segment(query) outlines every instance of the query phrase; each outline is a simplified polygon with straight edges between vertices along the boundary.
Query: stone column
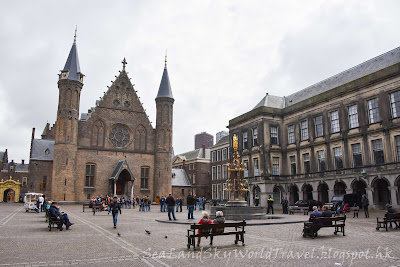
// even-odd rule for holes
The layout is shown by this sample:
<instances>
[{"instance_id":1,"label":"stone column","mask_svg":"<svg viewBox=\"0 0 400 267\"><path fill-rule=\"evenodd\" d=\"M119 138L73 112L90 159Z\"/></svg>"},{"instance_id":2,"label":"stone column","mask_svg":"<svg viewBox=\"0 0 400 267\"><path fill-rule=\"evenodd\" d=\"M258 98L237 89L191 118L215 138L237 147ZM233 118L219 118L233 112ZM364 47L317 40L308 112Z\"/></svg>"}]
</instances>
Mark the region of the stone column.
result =
<instances>
[{"instance_id":1,"label":"stone column","mask_svg":"<svg viewBox=\"0 0 400 267\"><path fill-rule=\"evenodd\" d=\"M397 203L396 191L396 187L394 186L390 186L389 189L390 187L391 198L391 202L392 206L398 206Z\"/></svg>"},{"instance_id":2,"label":"stone column","mask_svg":"<svg viewBox=\"0 0 400 267\"><path fill-rule=\"evenodd\" d=\"M328 194L329 202L331 202L334 195L334 190L328 190Z\"/></svg>"},{"instance_id":3,"label":"stone column","mask_svg":"<svg viewBox=\"0 0 400 267\"><path fill-rule=\"evenodd\" d=\"M131 192L131 198L130 196L131 200L133 199L134 189L134 181L132 181Z\"/></svg>"},{"instance_id":4,"label":"stone column","mask_svg":"<svg viewBox=\"0 0 400 267\"><path fill-rule=\"evenodd\" d=\"M370 187L368 186L366 189L366 194L369 201L370 207L373 207L375 210L375 207L373 197L372 191Z\"/></svg>"},{"instance_id":5,"label":"stone column","mask_svg":"<svg viewBox=\"0 0 400 267\"><path fill-rule=\"evenodd\" d=\"M116 196L116 182L114 178L114 193L113 197Z\"/></svg>"}]
</instances>

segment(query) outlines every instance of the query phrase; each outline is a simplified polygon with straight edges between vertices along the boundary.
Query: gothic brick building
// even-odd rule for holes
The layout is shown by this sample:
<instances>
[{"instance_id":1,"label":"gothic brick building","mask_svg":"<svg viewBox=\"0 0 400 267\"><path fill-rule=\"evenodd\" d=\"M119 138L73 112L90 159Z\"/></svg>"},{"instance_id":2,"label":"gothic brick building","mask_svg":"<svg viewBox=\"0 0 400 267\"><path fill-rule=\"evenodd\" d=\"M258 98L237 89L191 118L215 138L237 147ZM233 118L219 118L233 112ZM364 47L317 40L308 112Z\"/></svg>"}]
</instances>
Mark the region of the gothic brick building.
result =
<instances>
[{"instance_id":1,"label":"gothic brick building","mask_svg":"<svg viewBox=\"0 0 400 267\"><path fill-rule=\"evenodd\" d=\"M58 84L59 94L57 117L55 124L51 127L47 124L40 139L35 139L33 129L31 145L29 171L30 175L29 184L30 191L42 192L52 199L59 201L84 201L96 195L119 195L127 197L134 195L148 195L152 200L156 200L157 196L166 195L171 192L172 162L172 146L173 98L168 75L166 62L157 96L155 100L157 111L155 128L153 128L125 69L127 62L123 60L123 67L118 76L101 99L95 103L97 105L79 118L80 96L84 92L83 83L84 76L80 68L75 38L66 63L59 76Z\"/></svg>"},{"instance_id":2,"label":"gothic brick building","mask_svg":"<svg viewBox=\"0 0 400 267\"><path fill-rule=\"evenodd\" d=\"M400 47L390 51L297 92L285 97L266 95L252 110L229 121L230 139L235 133L239 138L239 150L245 165L245 175L248 179L251 192L251 200L258 193L261 197L261 204L266 206L266 200L269 194L273 195L278 206L282 196L288 197L291 204L300 199L314 199L323 202L329 201L333 195L349 193L366 194L374 208L383 208L387 202L397 207L400 203Z\"/></svg>"}]
</instances>

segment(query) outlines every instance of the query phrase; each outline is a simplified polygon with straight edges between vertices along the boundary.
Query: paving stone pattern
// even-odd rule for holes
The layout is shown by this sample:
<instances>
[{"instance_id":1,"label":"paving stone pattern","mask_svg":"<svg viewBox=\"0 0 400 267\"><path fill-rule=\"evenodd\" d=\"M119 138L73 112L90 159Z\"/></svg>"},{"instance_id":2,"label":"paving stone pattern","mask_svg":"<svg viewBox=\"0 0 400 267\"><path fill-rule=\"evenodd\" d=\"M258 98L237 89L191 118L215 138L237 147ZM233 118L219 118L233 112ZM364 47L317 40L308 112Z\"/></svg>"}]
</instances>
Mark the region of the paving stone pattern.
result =
<instances>
[{"instance_id":1,"label":"paving stone pattern","mask_svg":"<svg viewBox=\"0 0 400 267\"><path fill-rule=\"evenodd\" d=\"M186 234L190 223L199 221L202 211L195 211L195 220L187 220L187 210L177 214L178 221L168 221L166 213L161 213L157 206L153 206L151 212L140 212L136 209L123 209L119 216L117 229L113 229L112 216L104 212L98 213L94 216L89 210L83 213L80 205L61 206L74 224L70 231L53 229L50 233L43 213L25 212L22 204L0 203L0 266L61 266L68 265L91 266L251 266L400 266L400 230L376 230L376 216L382 216L384 212L371 212L371 216L367 220L360 212L360 218L348 218L346 228L346 236L334 235L332 228L320 229L318 237L314 240L302 237L303 223L293 223L307 220L308 216L275 214L280 219L269 219L246 228L245 246L234 245L234 236L219 236L214 239L214 246L209 246L209 240L203 238L199 249L195 251L186 247L187 241ZM269 225L264 223L275 223Z\"/></svg>"}]
</instances>

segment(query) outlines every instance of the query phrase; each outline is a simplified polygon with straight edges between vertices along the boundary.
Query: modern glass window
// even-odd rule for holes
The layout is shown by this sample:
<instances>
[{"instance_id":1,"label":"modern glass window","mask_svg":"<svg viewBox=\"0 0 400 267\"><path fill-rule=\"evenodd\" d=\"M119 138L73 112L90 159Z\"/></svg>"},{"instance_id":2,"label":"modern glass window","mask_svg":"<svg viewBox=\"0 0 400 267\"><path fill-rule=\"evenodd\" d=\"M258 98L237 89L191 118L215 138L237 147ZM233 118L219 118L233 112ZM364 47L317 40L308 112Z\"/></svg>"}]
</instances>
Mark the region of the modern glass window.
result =
<instances>
[{"instance_id":1,"label":"modern glass window","mask_svg":"<svg viewBox=\"0 0 400 267\"><path fill-rule=\"evenodd\" d=\"M372 124L380 121L380 116L378 106L378 102L377 98L375 98L368 101L368 105L369 123Z\"/></svg>"},{"instance_id":2,"label":"modern glass window","mask_svg":"<svg viewBox=\"0 0 400 267\"><path fill-rule=\"evenodd\" d=\"M222 174L221 165L218 165L217 168L217 178L219 181L222 177Z\"/></svg>"},{"instance_id":3,"label":"modern glass window","mask_svg":"<svg viewBox=\"0 0 400 267\"><path fill-rule=\"evenodd\" d=\"M279 175L280 174L279 163L279 159L280 161L279 157L273 157L272 160L273 160L272 165L272 171L273 173L271 174L275 175Z\"/></svg>"},{"instance_id":4,"label":"modern glass window","mask_svg":"<svg viewBox=\"0 0 400 267\"><path fill-rule=\"evenodd\" d=\"M216 166L212 166L212 180L216 180Z\"/></svg>"},{"instance_id":5,"label":"modern glass window","mask_svg":"<svg viewBox=\"0 0 400 267\"><path fill-rule=\"evenodd\" d=\"M259 176L259 163L258 158L255 158L254 161L254 176Z\"/></svg>"},{"instance_id":6,"label":"modern glass window","mask_svg":"<svg viewBox=\"0 0 400 267\"><path fill-rule=\"evenodd\" d=\"M304 172L305 174L309 174L310 172L310 157L309 153L305 153L304 155L303 153L303 166Z\"/></svg>"},{"instance_id":7,"label":"modern glass window","mask_svg":"<svg viewBox=\"0 0 400 267\"><path fill-rule=\"evenodd\" d=\"M221 161L221 150L218 150L217 153L217 161Z\"/></svg>"},{"instance_id":8,"label":"modern glass window","mask_svg":"<svg viewBox=\"0 0 400 267\"><path fill-rule=\"evenodd\" d=\"M225 164L226 165L222 165L222 179L227 179L228 171L227 165Z\"/></svg>"},{"instance_id":9,"label":"modern glass window","mask_svg":"<svg viewBox=\"0 0 400 267\"><path fill-rule=\"evenodd\" d=\"M395 136L396 154L397 156L397 162L400 162L400 135L397 136Z\"/></svg>"},{"instance_id":10,"label":"modern glass window","mask_svg":"<svg viewBox=\"0 0 400 267\"><path fill-rule=\"evenodd\" d=\"M257 128L253 128L252 132L253 138L253 146L258 146L258 130Z\"/></svg>"},{"instance_id":11,"label":"modern glass window","mask_svg":"<svg viewBox=\"0 0 400 267\"><path fill-rule=\"evenodd\" d=\"M142 167L141 170L141 189L148 189L149 187L149 182L148 184L149 176L149 169L151 168L147 167Z\"/></svg>"},{"instance_id":12,"label":"modern glass window","mask_svg":"<svg viewBox=\"0 0 400 267\"><path fill-rule=\"evenodd\" d=\"M315 118L315 137L319 137L323 136L323 131L322 116L319 116Z\"/></svg>"},{"instance_id":13,"label":"modern glass window","mask_svg":"<svg viewBox=\"0 0 400 267\"><path fill-rule=\"evenodd\" d=\"M288 128L288 143L291 144L295 143L295 136L294 129L294 125L289 125Z\"/></svg>"},{"instance_id":14,"label":"modern glass window","mask_svg":"<svg viewBox=\"0 0 400 267\"><path fill-rule=\"evenodd\" d=\"M88 187L94 187L95 168L95 165L93 164L86 164L86 173L85 186Z\"/></svg>"},{"instance_id":15,"label":"modern glass window","mask_svg":"<svg viewBox=\"0 0 400 267\"><path fill-rule=\"evenodd\" d=\"M350 129L359 127L358 115L357 106L357 105L352 105L354 106L349 106L348 109L349 123L349 127Z\"/></svg>"},{"instance_id":16,"label":"modern glass window","mask_svg":"<svg viewBox=\"0 0 400 267\"><path fill-rule=\"evenodd\" d=\"M245 178L249 176L248 165L248 161L246 160L244 160L244 176Z\"/></svg>"},{"instance_id":17,"label":"modern glass window","mask_svg":"<svg viewBox=\"0 0 400 267\"><path fill-rule=\"evenodd\" d=\"M243 149L249 148L248 147L248 137L247 132L243 132Z\"/></svg>"},{"instance_id":18,"label":"modern glass window","mask_svg":"<svg viewBox=\"0 0 400 267\"><path fill-rule=\"evenodd\" d=\"M290 156L290 161L291 171L291 175L296 175L296 160L295 156Z\"/></svg>"},{"instance_id":19,"label":"modern glass window","mask_svg":"<svg viewBox=\"0 0 400 267\"><path fill-rule=\"evenodd\" d=\"M338 111L334 111L330 113L331 125L331 133L336 133L340 131L340 129L339 116Z\"/></svg>"},{"instance_id":20,"label":"modern glass window","mask_svg":"<svg viewBox=\"0 0 400 267\"><path fill-rule=\"evenodd\" d=\"M270 134L271 144L274 145L278 145L278 128L276 127L270 127Z\"/></svg>"},{"instance_id":21,"label":"modern glass window","mask_svg":"<svg viewBox=\"0 0 400 267\"><path fill-rule=\"evenodd\" d=\"M399 117L400 115L400 91L398 91L390 94L390 98L392 113L392 117L395 118Z\"/></svg>"},{"instance_id":22,"label":"modern glass window","mask_svg":"<svg viewBox=\"0 0 400 267\"><path fill-rule=\"evenodd\" d=\"M333 147L334 157L334 161L335 169L340 170L338 169L343 169L343 160L341 147L335 147L334 149Z\"/></svg>"},{"instance_id":23,"label":"modern glass window","mask_svg":"<svg viewBox=\"0 0 400 267\"><path fill-rule=\"evenodd\" d=\"M301 141L308 140L309 137L308 132L308 125L306 120L301 122Z\"/></svg>"},{"instance_id":24,"label":"modern glass window","mask_svg":"<svg viewBox=\"0 0 400 267\"><path fill-rule=\"evenodd\" d=\"M383 146L382 143L382 139L375 139L377 140L372 140L372 146L374 158L374 161L376 165L383 164L385 163L384 156Z\"/></svg>"},{"instance_id":25,"label":"modern glass window","mask_svg":"<svg viewBox=\"0 0 400 267\"><path fill-rule=\"evenodd\" d=\"M318 171L321 172L325 171L326 170L325 155L325 151L323 150L319 150L321 151L317 151L318 163Z\"/></svg>"},{"instance_id":26,"label":"modern glass window","mask_svg":"<svg viewBox=\"0 0 400 267\"><path fill-rule=\"evenodd\" d=\"M222 160L227 160L227 150L225 147L222 151Z\"/></svg>"},{"instance_id":27,"label":"modern glass window","mask_svg":"<svg viewBox=\"0 0 400 267\"><path fill-rule=\"evenodd\" d=\"M353 158L353 166L356 167L362 167L363 165L362 161L361 144L359 143L355 144L353 144L351 145Z\"/></svg>"},{"instance_id":28,"label":"modern glass window","mask_svg":"<svg viewBox=\"0 0 400 267\"><path fill-rule=\"evenodd\" d=\"M214 150L212 153L212 162L216 162L216 153Z\"/></svg>"}]
</instances>

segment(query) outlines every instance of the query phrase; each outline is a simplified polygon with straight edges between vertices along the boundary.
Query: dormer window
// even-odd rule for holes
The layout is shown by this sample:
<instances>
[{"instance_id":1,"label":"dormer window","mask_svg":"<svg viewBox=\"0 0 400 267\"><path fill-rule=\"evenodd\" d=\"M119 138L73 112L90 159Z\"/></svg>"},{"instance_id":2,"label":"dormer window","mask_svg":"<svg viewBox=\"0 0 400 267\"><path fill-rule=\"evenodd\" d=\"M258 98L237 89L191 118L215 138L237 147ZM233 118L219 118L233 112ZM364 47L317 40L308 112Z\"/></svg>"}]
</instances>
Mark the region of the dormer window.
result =
<instances>
[{"instance_id":1,"label":"dormer window","mask_svg":"<svg viewBox=\"0 0 400 267\"><path fill-rule=\"evenodd\" d=\"M50 150L48 148L45 150L45 154L48 155L50 154Z\"/></svg>"},{"instance_id":2,"label":"dormer window","mask_svg":"<svg viewBox=\"0 0 400 267\"><path fill-rule=\"evenodd\" d=\"M67 79L68 77L69 72L65 72L61 73L61 79Z\"/></svg>"}]
</instances>

